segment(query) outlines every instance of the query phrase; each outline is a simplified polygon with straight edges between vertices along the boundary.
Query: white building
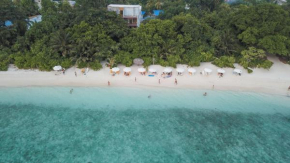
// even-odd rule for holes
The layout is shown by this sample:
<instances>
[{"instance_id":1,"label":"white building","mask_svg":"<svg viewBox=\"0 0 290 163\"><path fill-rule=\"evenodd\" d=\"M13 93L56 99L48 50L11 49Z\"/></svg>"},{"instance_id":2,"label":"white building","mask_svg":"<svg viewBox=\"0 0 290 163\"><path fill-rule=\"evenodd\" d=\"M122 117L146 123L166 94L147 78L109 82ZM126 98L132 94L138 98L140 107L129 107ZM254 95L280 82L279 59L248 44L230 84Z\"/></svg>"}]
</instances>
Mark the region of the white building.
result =
<instances>
[{"instance_id":1,"label":"white building","mask_svg":"<svg viewBox=\"0 0 290 163\"><path fill-rule=\"evenodd\" d=\"M109 11L113 11L117 13L117 15L119 15L125 20L128 22L128 26L131 27L139 27L141 22L143 18L141 10L143 8L139 5L129 5L115 4L111 4L107 6L108 10Z\"/></svg>"}]
</instances>

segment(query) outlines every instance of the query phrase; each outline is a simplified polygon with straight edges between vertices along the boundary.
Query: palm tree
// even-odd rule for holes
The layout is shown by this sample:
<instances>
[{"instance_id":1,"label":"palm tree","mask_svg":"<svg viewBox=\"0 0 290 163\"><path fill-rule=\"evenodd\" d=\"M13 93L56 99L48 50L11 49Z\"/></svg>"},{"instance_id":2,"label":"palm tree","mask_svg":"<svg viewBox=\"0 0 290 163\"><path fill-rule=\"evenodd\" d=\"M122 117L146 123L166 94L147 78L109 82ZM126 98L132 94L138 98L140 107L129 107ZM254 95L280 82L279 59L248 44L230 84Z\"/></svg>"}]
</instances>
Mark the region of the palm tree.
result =
<instances>
[{"instance_id":1,"label":"palm tree","mask_svg":"<svg viewBox=\"0 0 290 163\"><path fill-rule=\"evenodd\" d=\"M162 0L157 0L157 2L155 4L156 9L159 9L157 10L161 9L161 8L163 4L161 1Z\"/></svg>"},{"instance_id":2,"label":"palm tree","mask_svg":"<svg viewBox=\"0 0 290 163\"><path fill-rule=\"evenodd\" d=\"M110 68L113 68L115 64L115 58L113 57L109 58L108 59L108 66L110 66Z\"/></svg>"},{"instance_id":3,"label":"palm tree","mask_svg":"<svg viewBox=\"0 0 290 163\"><path fill-rule=\"evenodd\" d=\"M60 53L61 53L62 56L68 56L66 55L70 54L71 50L72 50L73 46L71 43L70 39L70 35L64 31L62 30L58 31L52 38L51 41L51 45L54 50Z\"/></svg>"},{"instance_id":4,"label":"palm tree","mask_svg":"<svg viewBox=\"0 0 290 163\"><path fill-rule=\"evenodd\" d=\"M148 0L146 6L147 9L151 9L154 4L154 0Z\"/></svg>"}]
</instances>

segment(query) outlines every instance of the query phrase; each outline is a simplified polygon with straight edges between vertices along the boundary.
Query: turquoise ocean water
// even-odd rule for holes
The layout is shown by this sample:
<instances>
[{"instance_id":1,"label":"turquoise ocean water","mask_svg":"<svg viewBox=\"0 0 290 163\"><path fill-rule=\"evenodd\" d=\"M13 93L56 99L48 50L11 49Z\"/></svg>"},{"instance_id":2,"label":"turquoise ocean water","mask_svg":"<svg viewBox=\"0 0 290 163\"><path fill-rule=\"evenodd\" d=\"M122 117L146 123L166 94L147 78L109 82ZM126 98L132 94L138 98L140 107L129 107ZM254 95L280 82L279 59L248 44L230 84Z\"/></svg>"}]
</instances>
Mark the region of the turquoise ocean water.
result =
<instances>
[{"instance_id":1,"label":"turquoise ocean water","mask_svg":"<svg viewBox=\"0 0 290 163\"><path fill-rule=\"evenodd\" d=\"M162 162L166 163L187 162L248 163L290 163L290 97L280 96L242 92L218 91L207 91L208 95L203 97L204 90L181 89L141 88L110 88L74 87L71 95L69 87L26 87L22 88L0 88L0 162L66 162L70 163L107 162Z\"/></svg>"}]
</instances>

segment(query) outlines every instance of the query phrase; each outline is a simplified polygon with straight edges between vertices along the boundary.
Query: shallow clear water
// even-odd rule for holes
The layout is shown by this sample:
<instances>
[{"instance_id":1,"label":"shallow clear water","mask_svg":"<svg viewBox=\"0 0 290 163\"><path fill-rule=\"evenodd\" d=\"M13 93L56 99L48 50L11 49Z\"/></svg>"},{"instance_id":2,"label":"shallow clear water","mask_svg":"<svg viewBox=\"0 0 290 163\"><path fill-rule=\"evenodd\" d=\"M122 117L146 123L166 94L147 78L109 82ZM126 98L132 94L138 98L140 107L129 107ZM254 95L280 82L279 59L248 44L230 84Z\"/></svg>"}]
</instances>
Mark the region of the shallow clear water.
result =
<instances>
[{"instance_id":1,"label":"shallow clear water","mask_svg":"<svg viewBox=\"0 0 290 163\"><path fill-rule=\"evenodd\" d=\"M220 91L207 91L209 96L203 97L204 90L179 89L105 88L74 88L73 93L69 93L71 88L59 87L28 87L24 88L0 88L0 162L144 162L226 162L230 163L239 162L267 162L272 163L276 162L287 163L290 159L290 97L278 96L240 92Z\"/></svg>"}]
</instances>

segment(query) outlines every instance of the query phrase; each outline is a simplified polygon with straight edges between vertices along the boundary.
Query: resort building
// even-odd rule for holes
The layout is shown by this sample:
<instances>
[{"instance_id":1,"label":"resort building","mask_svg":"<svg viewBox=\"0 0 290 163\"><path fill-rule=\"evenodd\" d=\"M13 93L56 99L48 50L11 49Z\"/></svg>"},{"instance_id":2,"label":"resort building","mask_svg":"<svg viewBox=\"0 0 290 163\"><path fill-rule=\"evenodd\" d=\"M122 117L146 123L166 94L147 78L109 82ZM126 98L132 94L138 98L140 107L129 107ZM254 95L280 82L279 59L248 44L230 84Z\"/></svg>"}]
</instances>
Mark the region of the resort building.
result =
<instances>
[{"instance_id":1,"label":"resort building","mask_svg":"<svg viewBox=\"0 0 290 163\"><path fill-rule=\"evenodd\" d=\"M113 11L117 13L117 15L119 15L126 21L127 21L129 27L139 27L141 22L143 19L142 13L141 11L142 7L139 5L127 5L115 4L111 4L107 6L108 11Z\"/></svg>"}]
</instances>

